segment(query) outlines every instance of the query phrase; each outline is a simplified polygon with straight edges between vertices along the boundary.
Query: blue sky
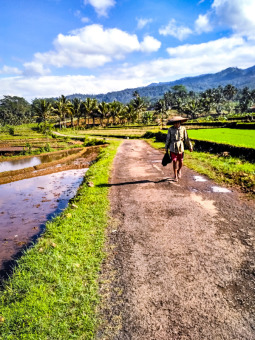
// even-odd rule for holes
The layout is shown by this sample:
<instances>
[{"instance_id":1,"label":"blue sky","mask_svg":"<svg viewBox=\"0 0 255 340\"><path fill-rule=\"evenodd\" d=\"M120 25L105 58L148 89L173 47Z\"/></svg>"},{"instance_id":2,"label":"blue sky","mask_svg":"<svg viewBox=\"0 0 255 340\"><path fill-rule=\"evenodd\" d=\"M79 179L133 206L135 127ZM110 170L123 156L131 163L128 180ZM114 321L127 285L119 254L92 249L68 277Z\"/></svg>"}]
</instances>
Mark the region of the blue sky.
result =
<instances>
[{"instance_id":1,"label":"blue sky","mask_svg":"<svg viewBox=\"0 0 255 340\"><path fill-rule=\"evenodd\" d=\"M95 94L147 85L153 82L170 81L184 77L217 72L228 67L246 68L255 65L255 0L97 0L0 0L0 97L4 95L18 95L30 100L43 97L56 97L76 93Z\"/></svg>"}]
</instances>

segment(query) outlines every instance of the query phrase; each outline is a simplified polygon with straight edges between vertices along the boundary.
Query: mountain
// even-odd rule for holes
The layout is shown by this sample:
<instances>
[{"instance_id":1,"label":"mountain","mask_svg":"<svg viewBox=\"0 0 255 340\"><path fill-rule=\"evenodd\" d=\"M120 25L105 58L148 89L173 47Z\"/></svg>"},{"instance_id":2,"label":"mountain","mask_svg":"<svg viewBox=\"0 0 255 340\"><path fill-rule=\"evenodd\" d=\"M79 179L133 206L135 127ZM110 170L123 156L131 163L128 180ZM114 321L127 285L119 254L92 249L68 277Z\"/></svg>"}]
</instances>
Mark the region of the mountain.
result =
<instances>
[{"instance_id":1,"label":"mountain","mask_svg":"<svg viewBox=\"0 0 255 340\"><path fill-rule=\"evenodd\" d=\"M245 69L240 69L235 67L231 67L214 74L206 74L193 77L188 77L169 82L152 83L149 86L127 89L120 91L109 92L105 94L92 95L78 94L67 96L68 99L79 98L83 100L87 97L95 98L99 101L111 102L115 100L119 101L123 103L128 103L133 98L132 95L136 90L141 97L148 97L152 102L162 98L165 92L169 91L174 85L184 85L188 91L201 92L209 88L214 88L220 86L218 85L224 86L228 84L231 84L239 89L247 86L251 89L255 89L255 66Z\"/></svg>"}]
</instances>

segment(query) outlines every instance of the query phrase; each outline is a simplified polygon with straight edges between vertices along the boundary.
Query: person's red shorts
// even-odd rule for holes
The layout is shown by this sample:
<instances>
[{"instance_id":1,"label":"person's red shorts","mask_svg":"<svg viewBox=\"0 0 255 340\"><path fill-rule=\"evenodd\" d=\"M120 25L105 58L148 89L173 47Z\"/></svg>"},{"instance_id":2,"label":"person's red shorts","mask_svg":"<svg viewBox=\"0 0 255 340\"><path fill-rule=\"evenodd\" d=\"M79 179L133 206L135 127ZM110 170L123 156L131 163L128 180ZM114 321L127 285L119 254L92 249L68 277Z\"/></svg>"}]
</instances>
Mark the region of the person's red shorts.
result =
<instances>
[{"instance_id":1,"label":"person's red shorts","mask_svg":"<svg viewBox=\"0 0 255 340\"><path fill-rule=\"evenodd\" d=\"M179 161L183 160L183 157L184 153L177 153L179 154L172 152L170 152L171 157L174 162L178 160Z\"/></svg>"}]
</instances>

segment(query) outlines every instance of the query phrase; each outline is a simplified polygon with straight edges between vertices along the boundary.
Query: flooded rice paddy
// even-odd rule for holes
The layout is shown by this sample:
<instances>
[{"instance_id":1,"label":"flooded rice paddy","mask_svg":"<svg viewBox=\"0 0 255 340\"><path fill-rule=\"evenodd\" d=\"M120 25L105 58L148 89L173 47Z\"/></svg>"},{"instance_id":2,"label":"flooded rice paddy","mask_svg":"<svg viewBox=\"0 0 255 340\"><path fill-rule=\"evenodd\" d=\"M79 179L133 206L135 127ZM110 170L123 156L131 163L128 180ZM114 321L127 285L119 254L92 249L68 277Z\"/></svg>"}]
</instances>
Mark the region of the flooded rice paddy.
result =
<instances>
[{"instance_id":1,"label":"flooded rice paddy","mask_svg":"<svg viewBox=\"0 0 255 340\"><path fill-rule=\"evenodd\" d=\"M43 163L47 163L61 159L68 156L76 153L80 151L80 149L74 149L70 150L64 151L60 153L50 154L40 156L36 156L27 158L8 160L10 161L4 161L0 162L0 172L10 171L23 169L26 168L35 166Z\"/></svg>"},{"instance_id":2,"label":"flooded rice paddy","mask_svg":"<svg viewBox=\"0 0 255 340\"><path fill-rule=\"evenodd\" d=\"M12 261L17 255L31 240L35 240L44 229L46 222L66 208L69 200L75 196L76 192L83 180L85 174L88 169L84 168L82 169L74 169L51 174L43 176L35 177L5 184L0 185L0 275L0 279L4 277Z\"/></svg>"}]
</instances>

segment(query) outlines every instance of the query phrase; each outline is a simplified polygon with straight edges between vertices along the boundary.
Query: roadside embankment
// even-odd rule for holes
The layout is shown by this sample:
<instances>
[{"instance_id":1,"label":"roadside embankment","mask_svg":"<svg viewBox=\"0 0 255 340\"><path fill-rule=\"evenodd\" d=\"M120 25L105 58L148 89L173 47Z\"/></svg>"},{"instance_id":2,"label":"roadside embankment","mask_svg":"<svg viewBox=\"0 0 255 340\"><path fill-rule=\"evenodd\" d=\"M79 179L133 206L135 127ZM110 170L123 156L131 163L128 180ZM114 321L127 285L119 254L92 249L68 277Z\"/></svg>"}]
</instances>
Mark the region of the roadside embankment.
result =
<instances>
[{"instance_id":1,"label":"roadside embankment","mask_svg":"<svg viewBox=\"0 0 255 340\"><path fill-rule=\"evenodd\" d=\"M91 146L93 147L80 148L76 150L79 152L48 163L43 163L35 166L17 170L7 171L0 173L0 184L3 184L15 181L38 176L52 173L53 172L57 172L70 169L80 168L79 164L74 164L73 162L81 157L83 157L88 162L92 161L92 160L96 159L98 153L100 148L99 146ZM57 151L52 153L42 154L40 155L55 155L64 152L62 151ZM33 157L35 156L24 156L24 159Z\"/></svg>"}]
</instances>

